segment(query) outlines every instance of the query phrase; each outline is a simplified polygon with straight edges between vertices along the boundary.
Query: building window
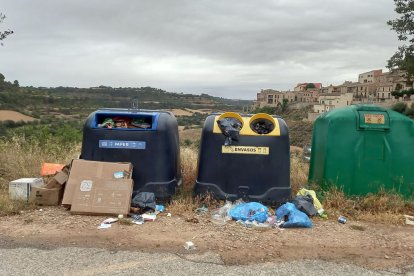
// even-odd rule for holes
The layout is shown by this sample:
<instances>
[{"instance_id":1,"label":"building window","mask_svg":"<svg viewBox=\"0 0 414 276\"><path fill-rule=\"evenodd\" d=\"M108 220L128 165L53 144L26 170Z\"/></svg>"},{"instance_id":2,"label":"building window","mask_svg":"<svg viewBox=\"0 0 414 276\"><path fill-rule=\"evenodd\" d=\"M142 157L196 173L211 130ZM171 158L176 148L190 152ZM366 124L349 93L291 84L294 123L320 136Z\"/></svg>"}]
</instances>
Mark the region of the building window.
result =
<instances>
[{"instance_id":1,"label":"building window","mask_svg":"<svg viewBox=\"0 0 414 276\"><path fill-rule=\"evenodd\" d=\"M268 99L268 104L273 104L273 99Z\"/></svg>"}]
</instances>

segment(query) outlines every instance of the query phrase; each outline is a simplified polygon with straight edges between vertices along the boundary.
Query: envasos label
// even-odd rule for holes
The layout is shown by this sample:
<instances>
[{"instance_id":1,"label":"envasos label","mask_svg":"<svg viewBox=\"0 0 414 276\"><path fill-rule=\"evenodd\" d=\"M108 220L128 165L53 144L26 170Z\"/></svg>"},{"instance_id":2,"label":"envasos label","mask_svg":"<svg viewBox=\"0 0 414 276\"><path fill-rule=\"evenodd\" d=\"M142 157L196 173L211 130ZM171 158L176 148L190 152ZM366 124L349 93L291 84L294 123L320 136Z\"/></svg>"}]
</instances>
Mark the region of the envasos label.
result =
<instances>
[{"instance_id":1,"label":"envasos label","mask_svg":"<svg viewBox=\"0 0 414 276\"><path fill-rule=\"evenodd\" d=\"M222 153L229 154L245 154L264 155L269 155L270 149L269 151L269 147L264 147L246 146L222 146Z\"/></svg>"}]
</instances>

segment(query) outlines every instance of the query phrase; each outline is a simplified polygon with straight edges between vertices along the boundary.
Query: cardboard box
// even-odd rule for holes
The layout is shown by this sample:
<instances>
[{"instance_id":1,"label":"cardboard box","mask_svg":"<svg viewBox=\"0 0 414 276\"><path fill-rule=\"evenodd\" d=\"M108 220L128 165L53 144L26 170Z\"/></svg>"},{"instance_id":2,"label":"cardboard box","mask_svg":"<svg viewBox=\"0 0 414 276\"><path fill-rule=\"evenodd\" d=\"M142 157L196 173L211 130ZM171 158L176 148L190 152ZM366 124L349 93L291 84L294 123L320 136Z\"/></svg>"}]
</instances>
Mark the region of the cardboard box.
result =
<instances>
[{"instance_id":1,"label":"cardboard box","mask_svg":"<svg viewBox=\"0 0 414 276\"><path fill-rule=\"evenodd\" d=\"M63 195L63 187L53 188L52 189L41 187L32 187L31 196L30 194L29 202L33 202L37 205L46 206L52 206L59 205Z\"/></svg>"},{"instance_id":2,"label":"cardboard box","mask_svg":"<svg viewBox=\"0 0 414 276\"><path fill-rule=\"evenodd\" d=\"M10 182L9 185L9 195L10 199L15 200L22 200L26 201L29 199L32 187L39 187L43 185L43 179L41 178L22 178Z\"/></svg>"},{"instance_id":3,"label":"cardboard box","mask_svg":"<svg viewBox=\"0 0 414 276\"><path fill-rule=\"evenodd\" d=\"M62 170L57 173L52 177L49 177L44 186L46 188L52 189L55 188L62 188L66 183L68 179L69 175L69 167L67 166L65 166Z\"/></svg>"},{"instance_id":4,"label":"cardboard box","mask_svg":"<svg viewBox=\"0 0 414 276\"><path fill-rule=\"evenodd\" d=\"M120 214L127 215L130 210L133 185L133 179L119 179L107 180L96 178L89 178L91 179L82 181L79 187L74 191L71 208L71 213L76 214L88 214L111 215L118 215Z\"/></svg>"},{"instance_id":5,"label":"cardboard box","mask_svg":"<svg viewBox=\"0 0 414 276\"><path fill-rule=\"evenodd\" d=\"M89 161L80 159L76 159L72 161L70 173L66 184L63 198L62 205L68 206L72 205L72 201L75 191L79 190L81 183L85 183L84 181L108 180L112 180L118 178L119 172L125 172L124 174L127 179L130 179L132 176L132 163L121 163L107 162Z\"/></svg>"}]
</instances>

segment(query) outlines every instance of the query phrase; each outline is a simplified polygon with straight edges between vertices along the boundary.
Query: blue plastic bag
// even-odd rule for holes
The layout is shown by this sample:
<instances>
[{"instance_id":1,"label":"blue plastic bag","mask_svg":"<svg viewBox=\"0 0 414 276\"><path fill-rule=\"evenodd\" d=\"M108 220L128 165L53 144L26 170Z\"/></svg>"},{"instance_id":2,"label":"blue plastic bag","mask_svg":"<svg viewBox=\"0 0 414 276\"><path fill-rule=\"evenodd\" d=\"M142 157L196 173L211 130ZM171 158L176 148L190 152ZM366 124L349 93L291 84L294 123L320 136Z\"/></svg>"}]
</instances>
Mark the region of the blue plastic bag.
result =
<instances>
[{"instance_id":1,"label":"blue plastic bag","mask_svg":"<svg viewBox=\"0 0 414 276\"><path fill-rule=\"evenodd\" d=\"M164 212L165 208L163 205L156 205L156 206L155 210L161 213L162 212Z\"/></svg>"},{"instance_id":2,"label":"blue plastic bag","mask_svg":"<svg viewBox=\"0 0 414 276\"><path fill-rule=\"evenodd\" d=\"M285 203L285 204L281 206L277 209L275 213L277 217L278 220L282 219L286 216L288 217L287 221L284 222L281 226L281 227L286 228L303 227L308 228L312 228L312 222L306 214L297 209L293 203Z\"/></svg>"},{"instance_id":3,"label":"blue plastic bag","mask_svg":"<svg viewBox=\"0 0 414 276\"><path fill-rule=\"evenodd\" d=\"M255 202L251 202L247 203L243 203L236 205L230 209L229 214L234 220L251 221L256 221L262 223L263 223L267 220L268 216L268 208L265 206L259 203Z\"/></svg>"}]
</instances>

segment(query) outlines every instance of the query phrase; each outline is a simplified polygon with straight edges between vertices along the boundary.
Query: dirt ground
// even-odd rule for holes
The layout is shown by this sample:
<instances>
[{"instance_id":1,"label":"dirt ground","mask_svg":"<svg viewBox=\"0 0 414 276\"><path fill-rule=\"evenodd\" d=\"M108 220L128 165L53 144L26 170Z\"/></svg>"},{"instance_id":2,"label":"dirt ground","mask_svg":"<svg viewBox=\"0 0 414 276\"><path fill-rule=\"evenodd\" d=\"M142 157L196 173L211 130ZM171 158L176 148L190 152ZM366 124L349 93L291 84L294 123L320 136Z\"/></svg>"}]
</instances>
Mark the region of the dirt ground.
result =
<instances>
[{"instance_id":1,"label":"dirt ground","mask_svg":"<svg viewBox=\"0 0 414 276\"><path fill-rule=\"evenodd\" d=\"M20 121L22 121L29 122L37 120L34 118L23 114L15 111L5 110L0 110L0 121L5 121L9 120L17 122Z\"/></svg>"},{"instance_id":2,"label":"dirt ground","mask_svg":"<svg viewBox=\"0 0 414 276\"><path fill-rule=\"evenodd\" d=\"M373 269L383 269L408 265L414 263L414 227L377 224L349 221L345 224L340 224L335 220L313 219L314 227L310 229L284 229L272 228L268 229L246 228L232 221L224 225L218 225L212 222L209 215L185 217L173 215L167 218L166 213L159 214L156 221L138 225L123 225L116 223L109 229L98 230L97 226L107 217L72 215L61 207L49 207L27 212L15 216L2 217L0 221L0 235L21 246L30 246L47 249L65 246L103 248L115 251L122 250L153 252L166 252L180 254L194 253L183 248L186 241L192 241L196 246L196 253L211 252L218 253L225 264L244 264L260 262L272 262L311 259L351 263Z\"/></svg>"}]
</instances>

